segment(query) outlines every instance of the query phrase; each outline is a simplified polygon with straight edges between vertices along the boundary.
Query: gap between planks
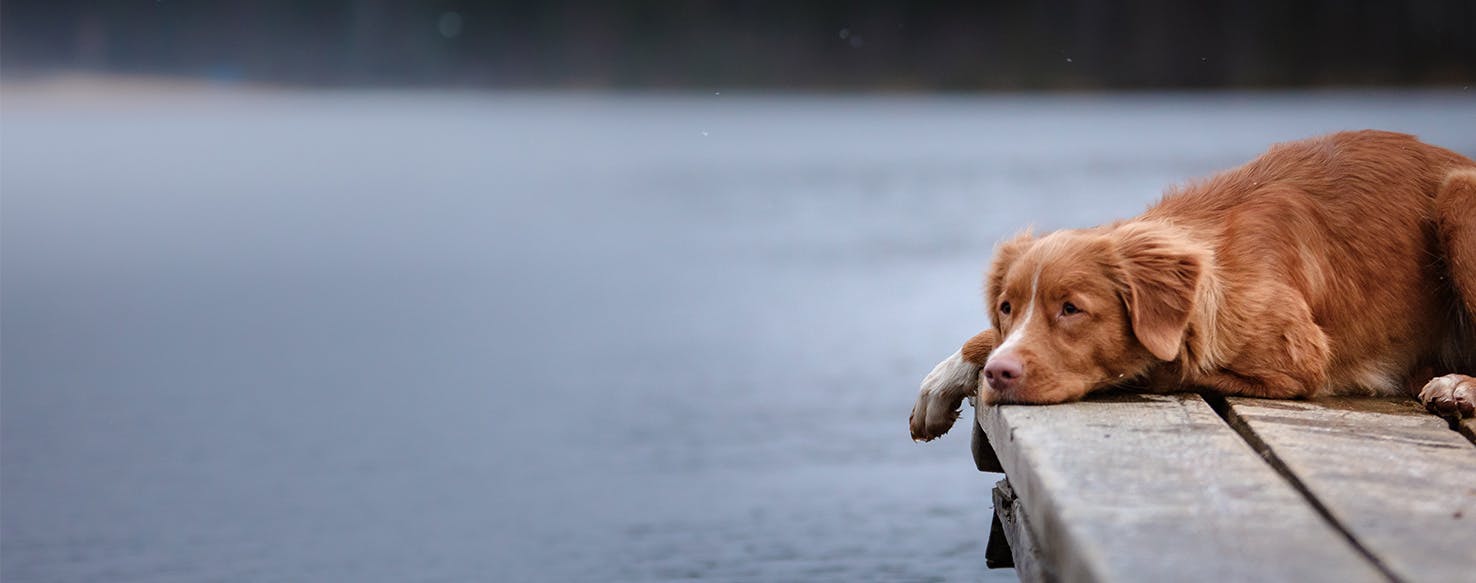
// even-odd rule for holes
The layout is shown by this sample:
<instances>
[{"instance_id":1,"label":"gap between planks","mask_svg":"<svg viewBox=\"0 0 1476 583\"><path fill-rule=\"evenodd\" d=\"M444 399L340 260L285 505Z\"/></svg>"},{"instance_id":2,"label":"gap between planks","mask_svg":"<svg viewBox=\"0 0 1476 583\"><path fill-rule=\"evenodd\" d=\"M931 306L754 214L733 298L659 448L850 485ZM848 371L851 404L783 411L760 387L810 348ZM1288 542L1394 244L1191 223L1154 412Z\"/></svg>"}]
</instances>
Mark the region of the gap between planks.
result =
<instances>
[{"instance_id":1,"label":"gap between planks","mask_svg":"<svg viewBox=\"0 0 1476 583\"><path fill-rule=\"evenodd\" d=\"M1056 407L1003 406L979 408L975 415L1007 472L1022 504L1030 510L1032 531L1045 545L1041 550L1065 579L1131 581L1148 579L1181 581L1187 573L1211 572L1243 580L1304 580L1317 574L1351 580L1390 581L1389 577L1351 545L1335 544L1345 536L1326 522L1301 494L1262 459L1198 394L1150 395L1114 394ZM1200 489L1172 488L1168 481L1141 480L1142 464L1128 460L1145 460L1158 471L1182 473L1196 480L1221 479L1223 488L1243 494L1222 499L1211 497ZM1094 429L1093 418L1125 422L1110 433L1111 445L1089 456L1078 442ZM1292 560L1293 550L1257 533L1268 526L1311 545ZM1166 440L1180 442L1196 454L1140 457ZM1187 544L1186 553L1144 553L1168 532L1176 532L1171 543ZM1142 510L1134 521L1092 522L1093 517L1123 516L1123 510ZM1169 520L1175 509L1200 517L1196 521ZM1225 540L1239 541L1228 547L1217 546ZM1048 453L1065 446L1058 456ZM1164 453L1183 452L1169 447Z\"/></svg>"},{"instance_id":2,"label":"gap between planks","mask_svg":"<svg viewBox=\"0 0 1476 583\"><path fill-rule=\"evenodd\" d=\"M1473 445L1476 445L1476 418L1467 418L1456 424L1455 429L1473 443Z\"/></svg>"},{"instance_id":3,"label":"gap between planks","mask_svg":"<svg viewBox=\"0 0 1476 583\"><path fill-rule=\"evenodd\" d=\"M1476 451L1470 442L1473 423L1444 423L1409 399L1376 399L1338 398L1292 402L1237 398L1210 398L1211 407L1338 532L1373 565L1394 581L1463 581L1475 562L1463 550L1476 541L1469 522L1476 489L1465 487L1476 482ZM1397 468L1382 467L1385 459L1402 459ZM1399 482L1401 476L1425 476L1412 483ZM1424 526L1411 530L1412 520ZM1442 501L1434 508L1429 502Z\"/></svg>"},{"instance_id":4,"label":"gap between planks","mask_svg":"<svg viewBox=\"0 0 1476 583\"><path fill-rule=\"evenodd\" d=\"M1203 396L1212 409L1243 439L1284 479L1303 497L1328 524L1348 541L1357 552L1391 581L1402 581L1380 559L1359 541L1347 527L1339 522L1324 505L1277 455L1230 407L1227 398L1219 395L1207 394Z\"/></svg>"}]
</instances>

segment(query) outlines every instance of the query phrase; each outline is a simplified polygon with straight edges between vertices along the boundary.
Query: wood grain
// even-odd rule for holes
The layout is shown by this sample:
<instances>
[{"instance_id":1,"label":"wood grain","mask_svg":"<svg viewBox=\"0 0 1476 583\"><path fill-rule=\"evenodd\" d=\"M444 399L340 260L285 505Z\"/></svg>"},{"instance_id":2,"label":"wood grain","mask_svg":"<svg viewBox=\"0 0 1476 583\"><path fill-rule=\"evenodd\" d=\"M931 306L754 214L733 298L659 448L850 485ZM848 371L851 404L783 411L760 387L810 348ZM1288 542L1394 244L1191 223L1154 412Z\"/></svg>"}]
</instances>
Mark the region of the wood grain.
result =
<instances>
[{"instance_id":1,"label":"wood grain","mask_svg":"<svg viewBox=\"0 0 1476 583\"><path fill-rule=\"evenodd\" d=\"M1011 552L1011 566L1015 568L1018 577L1022 583L1047 583L1060 580L1053 571L1053 566L1043 560L1040 546L1034 538L1029 518L1010 485L1007 478L998 482L993 491L993 498L996 520Z\"/></svg>"},{"instance_id":2,"label":"wood grain","mask_svg":"<svg viewBox=\"0 0 1476 583\"><path fill-rule=\"evenodd\" d=\"M1197 395L1108 395L1066 405L981 407L975 414L1005 470L1021 507L1027 514L1043 560L1065 581L1384 581L1389 580L1242 439Z\"/></svg>"},{"instance_id":3,"label":"wood grain","mask_svg":"<svg viewBox=\"0 0 1476 583\"><path fill-rule=\"evenodd\" d=\"M1310 494L1330 517L1391 574L1402 581L1476 581L1476 446L1411 399L1347 398L1293 401L1229 398L1228 419L1262 452Z\"/></svg>"}]
</instances>

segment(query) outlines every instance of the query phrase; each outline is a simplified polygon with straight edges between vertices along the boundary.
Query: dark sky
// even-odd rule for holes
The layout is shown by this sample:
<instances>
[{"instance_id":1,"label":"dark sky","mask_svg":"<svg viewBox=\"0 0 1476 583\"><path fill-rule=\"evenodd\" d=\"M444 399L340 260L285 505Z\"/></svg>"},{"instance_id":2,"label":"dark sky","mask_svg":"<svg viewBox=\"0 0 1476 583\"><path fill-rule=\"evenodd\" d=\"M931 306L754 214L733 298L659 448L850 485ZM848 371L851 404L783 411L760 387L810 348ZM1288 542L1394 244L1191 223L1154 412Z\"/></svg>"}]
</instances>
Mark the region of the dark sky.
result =
<instances>
[{"instance_id":1,"label":"dark sky","mask_svg":"<svg viewBox=\"0 0 1476 583\"><path fill-rule=\"evenodd\" d=\"M314 85L402 85L534 87L881 89L992 89L1467 84L1476 76L1476 4L1467 0L1372 1L1144 0L1050 0L1026 3L710 1L512 2L341 0L290 1L66 0L6 0L0 4L0 66L11 76L70 70L197 76Z\"/></svg>"}]
</instances>

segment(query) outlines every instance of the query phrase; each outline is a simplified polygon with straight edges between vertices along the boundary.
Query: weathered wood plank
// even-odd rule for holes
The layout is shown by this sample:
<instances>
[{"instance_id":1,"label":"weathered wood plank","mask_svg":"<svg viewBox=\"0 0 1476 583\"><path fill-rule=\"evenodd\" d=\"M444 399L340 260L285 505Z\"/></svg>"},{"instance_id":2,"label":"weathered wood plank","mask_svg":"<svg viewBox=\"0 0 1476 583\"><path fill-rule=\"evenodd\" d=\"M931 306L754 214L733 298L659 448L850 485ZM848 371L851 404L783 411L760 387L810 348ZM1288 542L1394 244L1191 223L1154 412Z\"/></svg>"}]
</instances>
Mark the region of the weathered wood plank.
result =
<instances>
[{"instance_id":1,"label":"weathered wood plank","mask_svg":"<svg viewBox=\"0 0 1476 583\"><path fill-rule=\"evenodd\" d=\"M1310 580L1387 581L1386 577L1263 460L1197 395L1104 395L1080 403L1046 406L1003 406L978 408L976 415L1029 518L1042 558L1065 581L1306 581Z\"/></svg>"},{"instance_id":2,"label":"weathered wood plank","mask_svg":"<svg viewBox=\"0 0 1476 583\"><path fill-rule=\"evenodd\" d=\"M1056 576L1051 565L1041 559L1042 552L1032 532L1028 517L1010 485L1007 478L997 483L993 491L993 498L995 513L995 524L1000 525L999 534L1003 536L1010 552L1010 566L1015 568L1019 579L1024 583L1046 583L1060 580ZM995 543L991 532L991 547Z\"/></svg>"},{"instance_id":3,"label":"weathered wood plank","mask_svg":"<svg viewBox=\"0 0 1476 583\"><path fill-rule=\"evenodd\" d=\"M1004 527L998 513L994 511L995 505L988 508L992 516L990 532L987 541L985 551L986 566L991 569L1013 568L1015 565L1010 544L1004 532ZM993 498L998 498L997 489Z\"/></svg>"},{"instance_id":4,"label":"weathered wood plank","mask_svg":"<svg viewBox=\"0 0 1476 583\"><path fill-rule=\"evenodd\" d=\"M1350 536L1394 576L1405 581L1476 581L1476 446L1449 427L1446 421L1428 413L1411 399L1346 398L1293 401L1228 398L1229 421L1274 463L1292 476Z\"/></svg>"},{"instance_id":5,"label":"weathered wood plank","mask_svg":"<svg viewBox=\"0 0 1476 583\"><path fill-rule=\"evenodd\" d=\"M971 451L978 470L984 472L1002 473L1004 471L995 452L987 437L975 418L972 423L973 427L971 442Z\"/></svg>"}]
</instances>

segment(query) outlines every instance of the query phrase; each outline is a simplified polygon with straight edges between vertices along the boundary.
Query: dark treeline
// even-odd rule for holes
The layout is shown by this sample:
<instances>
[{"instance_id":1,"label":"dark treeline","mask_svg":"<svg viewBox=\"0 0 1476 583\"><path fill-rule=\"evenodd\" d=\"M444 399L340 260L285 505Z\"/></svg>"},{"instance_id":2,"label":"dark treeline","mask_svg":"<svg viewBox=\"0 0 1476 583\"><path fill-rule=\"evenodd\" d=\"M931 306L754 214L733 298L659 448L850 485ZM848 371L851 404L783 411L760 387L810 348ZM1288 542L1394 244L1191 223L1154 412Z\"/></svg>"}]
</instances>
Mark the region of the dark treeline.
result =
<instances>
[{"instance_id":1,"label":"dark treeline","mask_svg":"<svg viewBox=\"0 0 1476 583\"><path fill-rule=\"evenodd\" d=\"M934 89L1466 84L1476 77L1476 3L1469 0L1419 0L1401 3L1360 0L1281 1L1273 0L1054 0L1026 3L723 1L582 2L562 0L508 2L348 0L194 0L2 0L0 8L0 66L11 76L73 70L194 76L322 85L433 85L513 87L730 87Z\"/></svg>"}]
</instances>

